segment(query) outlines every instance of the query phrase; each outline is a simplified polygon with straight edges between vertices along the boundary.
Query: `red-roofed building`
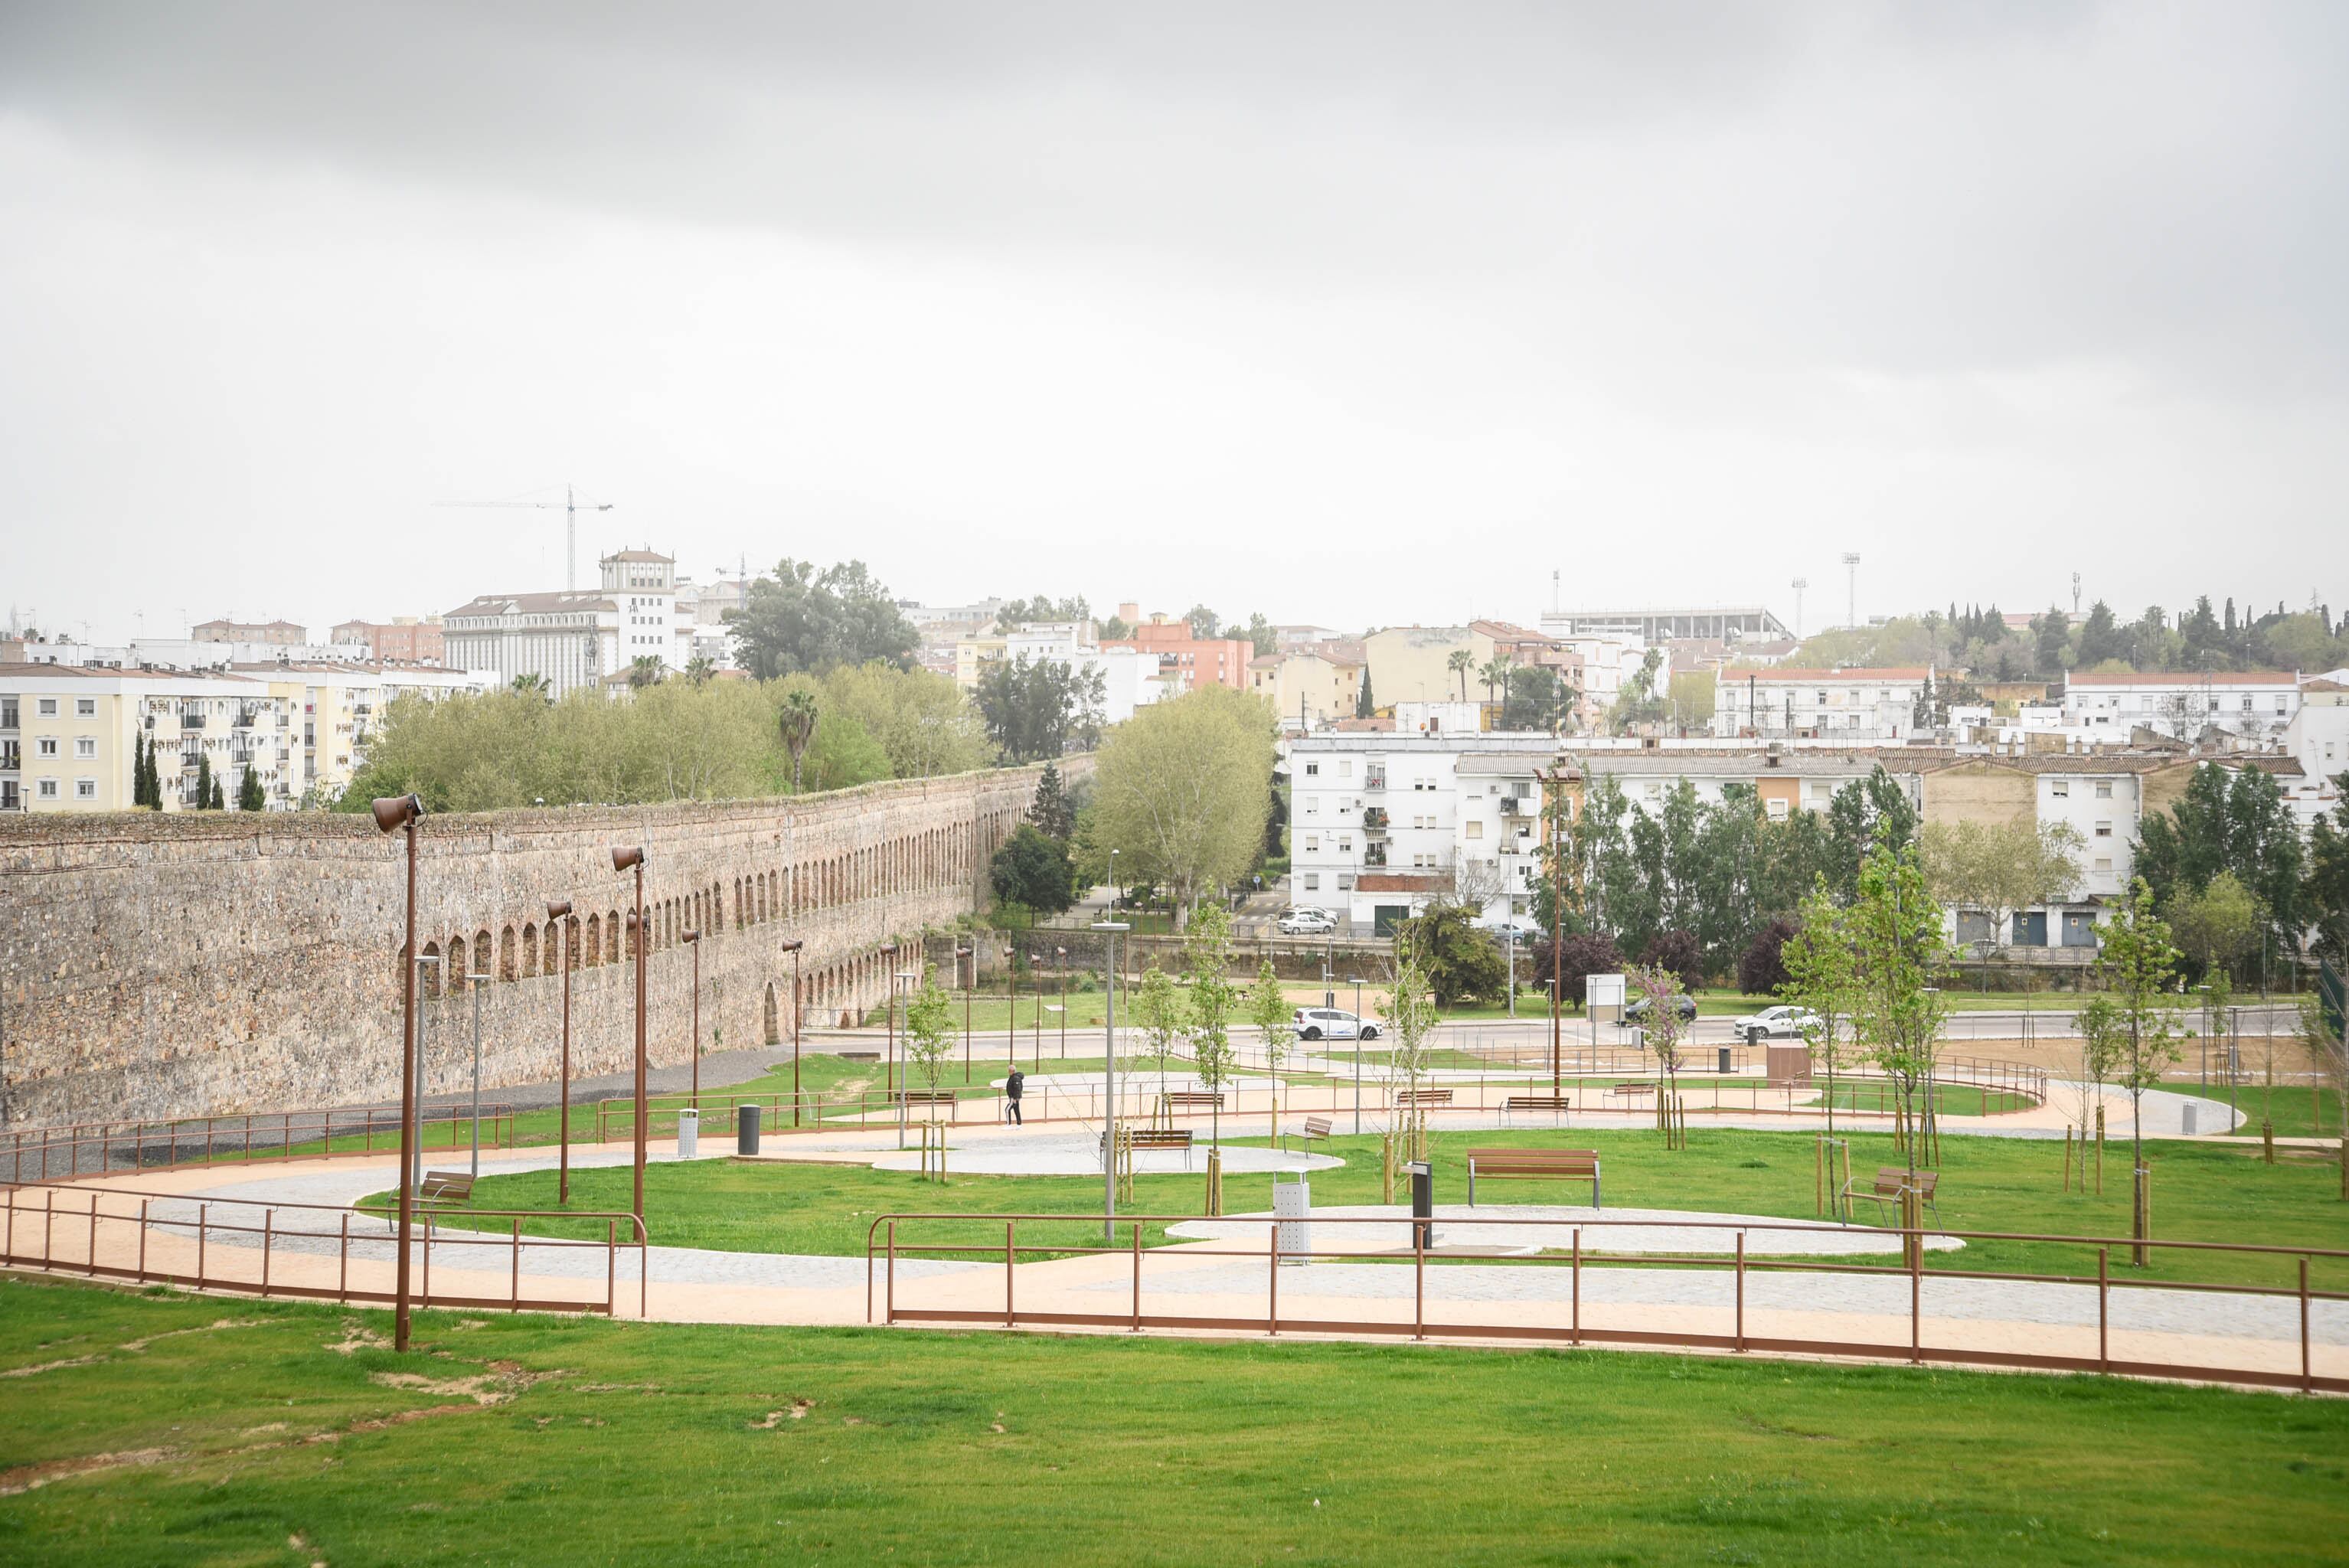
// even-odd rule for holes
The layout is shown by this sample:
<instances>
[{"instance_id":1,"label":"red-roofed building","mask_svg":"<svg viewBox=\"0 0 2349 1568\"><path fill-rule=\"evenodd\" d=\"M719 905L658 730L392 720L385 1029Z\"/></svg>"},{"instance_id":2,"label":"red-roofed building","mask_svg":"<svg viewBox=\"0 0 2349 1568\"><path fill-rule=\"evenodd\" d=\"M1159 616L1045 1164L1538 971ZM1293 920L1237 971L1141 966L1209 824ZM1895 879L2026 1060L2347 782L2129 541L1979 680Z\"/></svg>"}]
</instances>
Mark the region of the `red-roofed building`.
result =
<instances>
[{"instance_id":1,"label":"red-roofed building","mask_svg":"<svg viewBox=\"0 0 2349 1568\"><path fill-rule=\"evenodd\" d=\"M1185 692L1206 685L1221 685L1236 690L1248 690L1250 682L1249 665L1256 651L1247 639L1196 638L1188 621L1173 620L1159 613L1133 629L1133 636L1121 641L1102 640L1101 648L1128 648L1158 655L1162 676L1176 676Z\"/></svg>"}]
</instances>

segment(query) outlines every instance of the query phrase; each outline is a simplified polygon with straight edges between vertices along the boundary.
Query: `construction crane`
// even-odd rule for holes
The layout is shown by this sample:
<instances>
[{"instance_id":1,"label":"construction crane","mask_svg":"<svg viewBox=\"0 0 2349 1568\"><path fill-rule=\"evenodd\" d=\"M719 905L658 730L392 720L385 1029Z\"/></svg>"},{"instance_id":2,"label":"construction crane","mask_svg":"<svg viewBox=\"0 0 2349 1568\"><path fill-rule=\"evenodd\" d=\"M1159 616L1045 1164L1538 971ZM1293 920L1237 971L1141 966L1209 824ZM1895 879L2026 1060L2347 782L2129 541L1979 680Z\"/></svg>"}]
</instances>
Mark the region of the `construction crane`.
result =
<instances>
[{"instance_id":1,"label":"construction crane","mask_svg":"<svg viewBox=\"0 0 2349 1568\"><path fill-rule=\"evenodd\" d=\"M566 483L564 501L501 500L482 502L448 501L434 503L440 507L474 509L500 508L538 510L563 510L566 512L564 591L575 591L576 514L578 511L605 511L614 510L614 504L578 500L573 486Z\"/></svg>"}]
</instances>

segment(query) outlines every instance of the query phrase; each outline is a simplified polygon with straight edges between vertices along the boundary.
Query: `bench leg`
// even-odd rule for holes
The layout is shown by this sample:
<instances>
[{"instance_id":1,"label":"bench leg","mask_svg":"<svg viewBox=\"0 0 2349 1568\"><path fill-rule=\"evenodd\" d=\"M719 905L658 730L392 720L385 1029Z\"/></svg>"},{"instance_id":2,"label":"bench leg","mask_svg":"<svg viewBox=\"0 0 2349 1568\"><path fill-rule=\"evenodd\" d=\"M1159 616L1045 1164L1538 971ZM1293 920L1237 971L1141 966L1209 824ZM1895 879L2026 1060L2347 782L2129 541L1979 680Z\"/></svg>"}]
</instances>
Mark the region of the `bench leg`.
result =
<instances>
[{"instance_id":1,"label":"bench leg","mask_svg":"<svg viewBox=\"0 0 2349 1568\"><path fill-rule=\"evenodd\" d=\"M1473 1208L1475 1203L1475 1171L1472 1162L1469 1169L1467 1185L1468 1205Z\"/></svg>"},{"instance_id":2,"label":"bench leg","mask_svg":"<svg viewBox=\"0 0 2349 1568\"><path fill-rule=\"evenodd\" d=\"M1593 1183L1593 1205L1594 1211L1603 1209L1600 1179L1597 1171L1594 1171Z\"/></svg>"}]
</instances>

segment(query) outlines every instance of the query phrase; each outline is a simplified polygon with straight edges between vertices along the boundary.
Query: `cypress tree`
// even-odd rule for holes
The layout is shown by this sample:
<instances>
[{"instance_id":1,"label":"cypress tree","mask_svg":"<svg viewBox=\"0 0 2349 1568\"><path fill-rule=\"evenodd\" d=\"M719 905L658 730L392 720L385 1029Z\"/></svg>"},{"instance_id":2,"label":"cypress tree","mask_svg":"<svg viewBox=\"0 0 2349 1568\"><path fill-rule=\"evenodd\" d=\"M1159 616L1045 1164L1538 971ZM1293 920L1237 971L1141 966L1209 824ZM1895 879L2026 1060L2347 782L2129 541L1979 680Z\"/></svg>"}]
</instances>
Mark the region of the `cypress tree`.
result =
<instances>
[{"instance_id":1,"label":"cypress tree","mask_svg":"<svg viewBox=\"0 0 2349 1568\"><path fill-rule=\"evenodd\" d=\"M195 791L194 809L201 810L210 808L214 786L207 753L200 752L199 768Z\"/></svg>"},{"instance_id":2,"label":"cypress tree","mask_svg":"<svg viewBox=\"0 0 2349 1568\"><path fill-rule=\"evenodd\" d=\"M265 809L266 799L263 786L254 766L248 761L243 770L238 795L238 809L242 811L258 811Z\"/></svg>"},{"instance_id":3,"label":"cypress tree","mask_svg":"<svg viewBox=\"0 0 2349 1568\"><path fill-rule=\"evenodd\" d=\"M133 803L135 808L142 808L147 804L146 789L145 741L143 736L134 733L133 789Z\"/></svg>"},{"instance_id":4,"label":"cypress tree","mask_svg":"<svg viewBox=\"0 0 2349 1568\"><path fill-rule=\"evenodd\" d=\"M1363 666L1359 688L1355 717L1367 718L1374 716L1375 707L1369 665L1365 663Z\"/></svg>"},{"instance_id":5,"label":"cypress tree","mask_svg":"<svg viewBox=\"0 0 2349 1568\"><path fill-rule=\"evenodd\" d=\"M208 809L217 810L225 810L224 794L221 779L216 775L212 781Z\"/></svg>"}]
</instances>

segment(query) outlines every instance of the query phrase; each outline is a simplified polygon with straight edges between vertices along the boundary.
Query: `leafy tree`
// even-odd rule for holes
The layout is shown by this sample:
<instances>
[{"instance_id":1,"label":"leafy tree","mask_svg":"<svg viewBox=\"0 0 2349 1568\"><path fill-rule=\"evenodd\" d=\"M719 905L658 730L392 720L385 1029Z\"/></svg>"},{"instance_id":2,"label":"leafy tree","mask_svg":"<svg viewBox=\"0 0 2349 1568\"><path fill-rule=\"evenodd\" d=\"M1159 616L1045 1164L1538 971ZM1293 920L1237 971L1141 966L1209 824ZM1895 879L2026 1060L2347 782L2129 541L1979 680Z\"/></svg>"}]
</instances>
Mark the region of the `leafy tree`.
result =
<instances>
[{"instance_id":1,"label":"leafy tree","mask_svg":"<svg viewBox=\"0 0 2349 1568\"><path fill-rule=\"evenodd\" d=\"M1265 1052L1268 1070L1277 1076L1294 1039L1289 1025L1293 1013L1269 957L1261 961L1255 980L1245 994L1244 1004L1247 1017L1257 1028Z\"/></svg>"},{"instance_id":2,"label":"leafy tree","mask_svg":"<svg viewBox=\"0 0 2349 1568\"><path fill-rule=\"evenodd\" d=\"M1438 1006L1502 999L1506 986L1506 959L1492 935L1474 924L1479 911L1462 903L1437 901L1397 929L1395 941L1410 944Z\"/></svg>"},{"instance_id":3,"label":"leafy tree","mask_svg":"<svg viewBox=\"0 0 2349 1568\"><path fill-rule=\"evenodd\" d=\"M1198 912L1187 928L1184 943L1186 1028L1195 1068L1203 1087L1216 1093L1230 1079L1234 1058L1229 1026L1237 1008L1239 991L1230 983L1230 915L1220 904L1209 904ZM1211 1110L1211 1139L1219 1144L1219 1106Z\"/></svg>"},{"instance_id":4,"label":"leafy tree","mask_svg":"<svg viewBox=\"0 0 2349 1568\"><path fill-rule=\"evenodd\" d=\"M1040 775L1028 817L1030 821L1047 837L1065 842L1072 837L1075 825L1075 807L1056 764L1048 762Z\"/></svg>"},{"instance_id":5,"label":"leafy tree","mask_svg":"<svg viewBox=\"0 0 2349 1568\"><path fill-rule=\"evenodd\" d=\"M1625 973L1627 962L1612 938L1605 934L1587 932L1565 935L1561 943L1544 938L1534 944L1534 973L1537 985L1547 985L1552 977L1554 944L1563 1006L1570 1009L1583 1006L1587 992L1587 976Z\"/></svg>"},{"instance_id":6,"label":"leafy tree","mask_svg":"<svg viewBox=\"0 0 2349 1568\"><path fill-rule=\"evenodd\" d=\"M2314 933L2313 949L2338 967L2349 968L2349 771L2333 779L2344 801L2328 813L2320 813L2311 826L2307 852L2308 868L2303 891L2306 913Z\"/></svg>"},{"instance_id":7,"label":"leafy tree","mask_svg":"<svg viewBox=\"0 0 2349 1568\"><path fill-rule=\"evenodd\" d=\"M2335 1095L2340 1108L2344 1135L2339 1145L2340 1200L2349 1203L2349 1016L2332 1012L2321 990L2303 991L2298 999L2297 1020L2301 1038L2326 1087Z\"/></svg>"},{"instance_id":8,"label":"leafy tree","mask_svg":"<svg viewBox=\"0 0 2349 1568\"><path fill-rule=\"evenodd\" d=\"M1945 904L1984 912L1992 917L1993 943L2009 931L2017 910L2064 902L2077 885L2085 838L2069 823L2039 824L2028 814L2002 823L1933 822L1923 827L1919 842L1928 882L1936 898Z\"/></svg>"},{"instance_id":9,"label":"leafy tree","mask_svg":"<svg viewBox=\"0 0 2349 1568\"><path fill-rule=\"evenodd\" d=\"M258 811L266 809L266 798L263 784L254 765L249 762L243 768L238 791L238 810L242 811Z\"/></svg>"},{"instance_id":10,"label":"leafy tree","mask_svg":"<svg viewBox=\"0 0 2349 1568\"><path fill-rule=\"evenodd\" d=\"M1677 1104L1677 1074L1682 1064L1683 1023L1678 1009L1678 999L1684 993L1678 975L1666 966L1634 965L1626 971L1627 986L1647 999L1649 1005L1641 1025L1643 1044L1654 1053L1666 1076L1667 1090L1659 1109L1668 1128L1671 1125L1671 1108Z\"/></svg>"},{"instance_id":11,"label":"leafy tree","mask_svg":"<svg viewBox=\"0 0 2349 1568\"><path fill-rule=\"evenodd\" d=\"M2175 940L2184 953L2191 956L2201 976L2223 978L2231 974L2234 963L2255 944L2261 921L2257 901L2231 871L2221 871L2198 892L2182 889L2172 897L2166 913Z\"/></svg>"},{"instance_id":12,"label":"leafy tree","mask_svg":"<svg viewBox=\"0 0 2349 1568\"><path fill-rule=\"evenodd\" d=\"M1908 846L1917 832L1918 816L1900 784L1878 763L1867 779L1851 781L1836 791L1827 814L1828 875L1832 886L1846 902L1856 896L1861 863L1872 846L1884 841L1896 850Z\"/></svg>"},{"instance_id":13,"label":"leafy tree","mask_svg":"<svg viewBox=\"0 0 2349 1568\"><path fill-rule=\"evenodd\" d=\"M2077 667L2091 669L2108 661L2127 659L2130 645L2109 605L2102 600L2096 600L2080 629L2076 661Z\"/></svg>"},{"instance_id":14,"label":"leafy tree","mask_svg":"<svg viewBox=\"0 0 2349 1568\"><path fill-rule=\"evenodd\" d=\"M1288 818L1288 802L1277 779L1268 781L1268 805L1262 849L1257 864L1260 867L1269 861L1284 858L1288 852L1286 832Z\"/></svg>"},{"instance_id":15,"label":"leafy tree","mask_svg":"<svg viewBox=\"0 0 2349 1568\"><path fill-rule=\"evenodd\" d=\"M785 558L771 576L762 575L751 583L743 607L730 616L742 665L761 680L802 671L821 672L843 664L858 665L874 661L906 667L919 638L884 585L875 581L861 560L837 563L818 572L813 563Z\"/></svg>"},{"instance_id":16,"label":"leafy tree","mask_svg":"<svg viewBox=\"0 0 2349 1568\"><path fill-rule=\"evenodd\" d=\"M2033 623L2037 672L2053 679L2064 672L2070 646L2068 618L2060 608L2053 606Z\"/></svg>"},{"instance_id":17,"label":"leafy tree","mask_svg":"<svg viewBox=\"0 0 2349 1568\"><path fill-rule=\"evenodd\" d=\"M1736 973L1740 990L1750 995L1776 995L1786 984L1789 977L1784 955L1785 944L1798 929L1792 921L1780 918L1772 920L1754 937L1738 961Z\"/></svg>"},{"instance_id":18,"label":"leafy tree","mask_svg":"<svg viewBox=\"0 0 2349 1568\"><path fill-rule=\"evenodd\" d=\"M2158 915L2152 892L2142 879L2136 879L2130 894L2104 926L2102 944L2093 970L2105 988L2078 1010L2078 1024L2095 1078L2116 1084L2129 1092L2132 1104L2132 1161L2135 1171L2132 1236L2141 1243L2148 1234L2143 1175L2141 1095L2158 1085L2164 1070L2182 1058L2178 1045L2177 966L2180 957L2167 923ZM2141 1245L2133 1259L2140 1267L2147 1260Z\"/></svg>"},{"instance_id":19,"label":"leafy tree","mask_svg":"<svg viewBox=\"0 0 2349 1568\"><path fill-rule=\"evenodd\" d=\"M1826 1118L1828 1135L1834 1134L1837 1072L1853 1061L1847 1056L1846 1033L1852 1029L1859 1000L1857 959L1851 941L1850 923L1846 909L1834 898L1822 878L1801 905L1796 931L1781 945L1780 957L1787 976L1778 994L1812 1015L1802 1031L1814 1065L1824 1068L1827 1078Z\"/></svg>"},{"instance_id":20,"label":"leafy tree","mask_svg":"<svg viewBox=\"0 0 2349 1568\"><path fill-rule=\"evenodd\" d=\"M999 628L1009 629L1040 624L1083 623L1091 619L1090 605L1082 594L1058 599L1039 593L1030 599L1008 601L996 614L995 622Z\"/></svg>"},{"instance_id":21,"label":"leafy tree","mask_svg":"<svg viewBox=\"0 0 2349 1568\"><path fill-rule=\"evenodd\" d=\"M1681 928L1658 932L1648 941L1642 954L1642 963L1645 967L1669 971L1676 977L1682 991L1692 993L1702 985L1703 979L1702 947L1695 934Z\"/></svg>"},{"instance_id":22,"label":"leafy tree","mask_svg":"<svg viewBox=\"0 0 2349 1568\"><path fill-rule=\"evenodd\" d=\"M1173 981L1154 960L1144 971L1133 995L1132 1014L1149 1054L1156 1058L1160 1069L1162 1095L1165 1090L1164 1078L1167 1062L1181 1029L1185 1000Z\"/></svg>"},{"instance_id":23,"label":"leafy tree","mask_svg":"<svg viewBox=\"0 0 2349 1568\"><path fill-rule=\"evenodd\" d=\"M1661 681L1662 650L1651 647L1647 652L1639 669L1622 682L1619 694L1608 715L1609 728L1615 734L1624 734L1634 726L1661 720L1667 716L1667 704L1659 685Z\"/></svg>"},{"instance_id":24,"label":"leafy tree","mask_svg":"<svg viewBox=\"0 0 2349 1568\"><path fill-rule=\"evenodd\" d=\"M2168 812L2148 812L2140 823L2136 870L2152 890L2158 906L2168 907L2183 892L2198 892L2222 871L2231 872L2260 903L2261 930L2279 953L2297 954L2308 918L2302 910L2306 855L2289 808L2269 774L2254 767L2230 771L2213 762L2199 766L2183 793Z\"/></svg>"},{"instance_id":25,"label":"leafy tree","mask_svg":"<svg viewBox=\"0 0 2349 1568\"><path fill-rule=\"evenodd\" d=\"M1514 666L1506 687L1499 727L1506 730L1547 731L1554 735L1563 734L1572 723L1580 694L1560 678L1556 671L1546 665Z\"/></svg>"},{"instance_id":26,"label":"leafy tree","mask_svg":"<svg viewBox=\"0 0 2349 1568\"><path fill-rule=\"evenodd\" d=\"M1249 623L1244 626L1236 623L1225 628L1223 634L1226 638L1250 642L1254 656L1266 656L1277 652L1278 635L1268 617L1260 611L1252 614Z\"/></svg>"},{"instance_id":27,"label":"leafy tree","mask_svg":"<svg viewBox=\"0 0 2349 1568\"><path fill-rule=\"evenodd\" d=\"M1067 910L1074 901L1072 870L1065 844L1023 821L996 852L990 863L990 883L999 900L1026 908L1033 914L1056 914Z\"/></svg>"},{"instance_id":28,"label":"leafy tree","mask_svg":"<svg viewBox=\"0 0 2349 1568\"><path fill-rule=\"evenodd\" d=\"M1216 638L1222 623L1221 617L1211 608L1203 603L1194 605L1184 617L1190 626L1193 638L1205 641Z\"/></svg>"},{"instance_id":29,"label":"leafy tree","mask_svg":"<svg viewBox=\"0 0 2349 1568\"><path fill-rule=\"evenodd\" d=\"M1071 749L1089 750L1099 741L1106 678L1099 667L1023 655L1012 661L993 663L980 676L976 700L990 738L1001 748L1006 761L1016 764L1061 756Z\"/></svg>"},{"instance_id":30,"label":"leafy tree","mask_svg":"<svg viewBox=\"0 0 2349 1568\"><path fill-rule=\"evenodd\" d=\"M1116 643L1129 640L1134 635L1134 629L1120 617L1113 614L1100 625L1098 636L1104 643Z\"/></svg>"},{"instance_id":31,"label":"leafy tree","mask_svg":"<svg viewBox=\"0 0 2349 1568\"><path fill-rule=\"evenodd\" d=\"M1264 840L1266 806L1273 757L1274 716L1263 698L1216 685L1144 707L1112 733L1102 747L1095 772L1095 830L1106 846L1118 850L1129 878L1168 887L1179 912L1195 906L1203 892L1247 875Z\"/></svg>"},{"instance_id":32,"label":"leafy tree","mask_svg":"<svg viewBox=\"0 0 2349 1568\"><path fill-rule=\"evenodd\" d=\"M973 771L989 766L997 756L978 711L950 678L922 670L903 670L883 663L836 665L821 678L823 702L834 715L854 719L887 757L884 778L936 777ZM798 676L784 684L794 690L811 677Z\"/></svg>"}]
</instances>

